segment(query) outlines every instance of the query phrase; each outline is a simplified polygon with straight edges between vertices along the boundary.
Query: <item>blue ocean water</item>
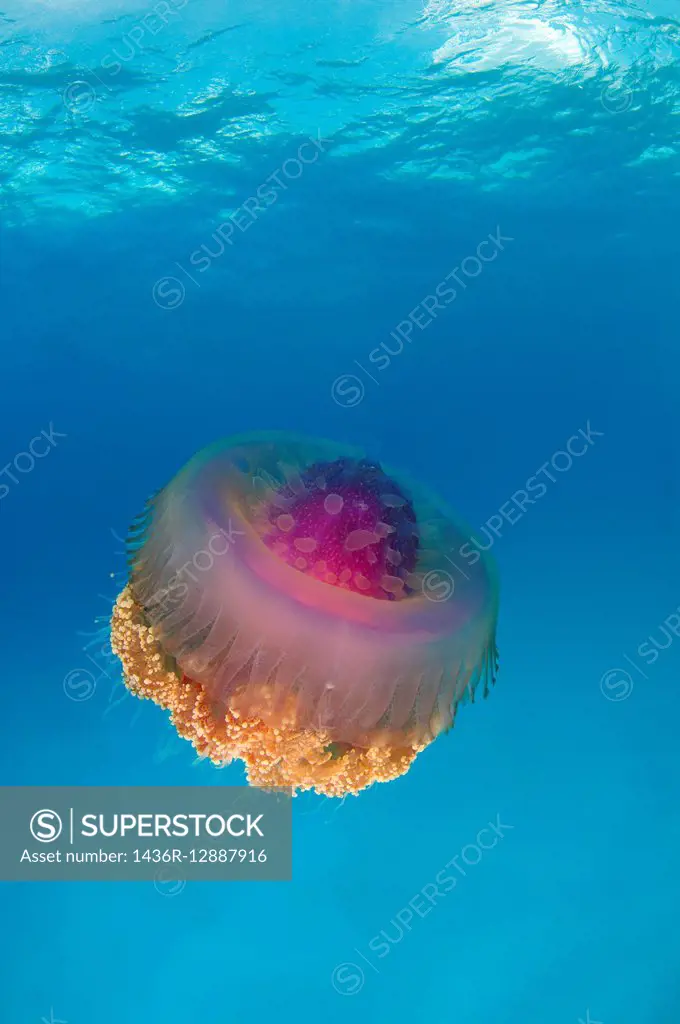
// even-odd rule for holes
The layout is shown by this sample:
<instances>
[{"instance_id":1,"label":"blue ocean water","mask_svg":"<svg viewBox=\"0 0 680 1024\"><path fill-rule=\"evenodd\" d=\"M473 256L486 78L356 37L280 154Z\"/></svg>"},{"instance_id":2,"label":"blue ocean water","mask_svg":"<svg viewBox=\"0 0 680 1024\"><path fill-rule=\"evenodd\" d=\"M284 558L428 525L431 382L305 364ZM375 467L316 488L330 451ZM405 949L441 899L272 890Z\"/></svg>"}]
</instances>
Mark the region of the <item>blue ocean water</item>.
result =
<instances>
[{"instance_id":1,"label":"blue ocean water","mask_svg":"<svg viewBox=\"0 0 680 1024\"><path fill-rule=\"evenodd\" d=\"M4 0L0 17L2 392L0 411L3 670L2 784L242 785L242 768L199 765L158 708L128 696L97 632L119 588L125 531L148 497L199 448L229 433L278 428L358 444L440 492L491 544L501 575L499 679L488 700L463 709L454 731L428 748L405 777L340 802L306 794L294 800L293 881L284 883L190 883L166 890L149 883L1 883L0 1014L2 1024L192 1024L303 1019L482 1024L676 1024L680 1017L678 742L680 649L677 340L680 23L676 0L415 0L297 3Z\"/></svg>"}]
</instances>

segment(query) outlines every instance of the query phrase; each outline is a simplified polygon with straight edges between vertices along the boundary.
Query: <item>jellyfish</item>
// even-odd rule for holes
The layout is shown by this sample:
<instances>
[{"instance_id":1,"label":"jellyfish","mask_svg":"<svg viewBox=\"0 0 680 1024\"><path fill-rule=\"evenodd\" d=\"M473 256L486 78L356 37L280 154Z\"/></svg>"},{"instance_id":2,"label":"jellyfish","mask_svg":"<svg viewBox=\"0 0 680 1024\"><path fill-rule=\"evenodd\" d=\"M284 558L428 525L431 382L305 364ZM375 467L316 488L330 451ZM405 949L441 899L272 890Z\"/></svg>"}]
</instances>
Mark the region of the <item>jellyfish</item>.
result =
<instances>
[{"instance_id":1,"label":"jellyfish","mask_svg":"<svg viewBox=\"0 0 680 1024\"><path fill-rule=\"evenodd\" d=\"M496 679L498 588L495 568L487 552L474 551L465 561L459 551L472 534L434 494L351 447L272 431L225 439L198 453L146 506L131 528L128 541L129 579L114 605L110 638L129 691L166 709L177 732L192 743L198 755L220 766L237 759L244 763L249 785L341 797L405 774L421 751L453 725L458 707L481 691L485 697Z\"/></svg>"}]
</instances>

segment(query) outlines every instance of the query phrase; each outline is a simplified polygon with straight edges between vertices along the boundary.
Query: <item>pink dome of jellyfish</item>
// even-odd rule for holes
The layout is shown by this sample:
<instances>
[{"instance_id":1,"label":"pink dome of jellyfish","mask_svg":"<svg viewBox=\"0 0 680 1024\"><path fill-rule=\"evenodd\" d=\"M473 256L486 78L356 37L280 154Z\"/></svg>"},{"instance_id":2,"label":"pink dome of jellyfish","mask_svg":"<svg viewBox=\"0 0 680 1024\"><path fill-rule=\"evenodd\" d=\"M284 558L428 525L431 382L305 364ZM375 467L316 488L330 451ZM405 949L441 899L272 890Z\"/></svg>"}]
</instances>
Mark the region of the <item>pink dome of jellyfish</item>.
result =
<instances>
[{"instance_id":1,"label":"pink dome of jellyfish","mask_svg":"<svg viewBox=\"0 0 680 1024\"><path fill-rule=\"evenodd\" d=\"M458 705L495 682L497 593L495 568L486 554L471 566L456 553L472 534L431 493L346 446L279 433L236 436L201 451L155 496L133 526L129 544L130 580L116 603L112 619L112 646L122 663L129 690L168 709L177 731L217 765L241 758L253 786L285 786L339 797L404 774L420 751L453 724Z\"/></svg>"}]
</instances>

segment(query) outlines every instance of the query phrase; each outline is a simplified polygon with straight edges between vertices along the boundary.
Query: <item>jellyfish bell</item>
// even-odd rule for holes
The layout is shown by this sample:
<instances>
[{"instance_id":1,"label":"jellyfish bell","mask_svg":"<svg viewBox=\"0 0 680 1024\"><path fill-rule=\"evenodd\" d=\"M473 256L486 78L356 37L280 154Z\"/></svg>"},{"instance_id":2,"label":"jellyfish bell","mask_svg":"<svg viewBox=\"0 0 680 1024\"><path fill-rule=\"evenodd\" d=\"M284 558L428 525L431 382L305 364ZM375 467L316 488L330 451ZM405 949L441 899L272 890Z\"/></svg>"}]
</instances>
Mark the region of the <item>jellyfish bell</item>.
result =
<instances>
[{"instance_id":1,"label":"jellyfish bell","mask_svg":"<svg viewBox=\"0 0 680 1024\"><path fill-rule=\"evenodd\" d=\"M403 775L419 752L453 723L458 704L493 685L496 669L497 587L495 569L486 553L470 566L458 553L471 534L432 494L357 450L327 442L271 432L226 439L198 454L150 502L129 533L129 582L118 599L112 619L112 647L121 659L128 688L168 709L179 733L217 764L243 759L251 785L288 787L339 796Z\"/></svg>"}]
</instances>

